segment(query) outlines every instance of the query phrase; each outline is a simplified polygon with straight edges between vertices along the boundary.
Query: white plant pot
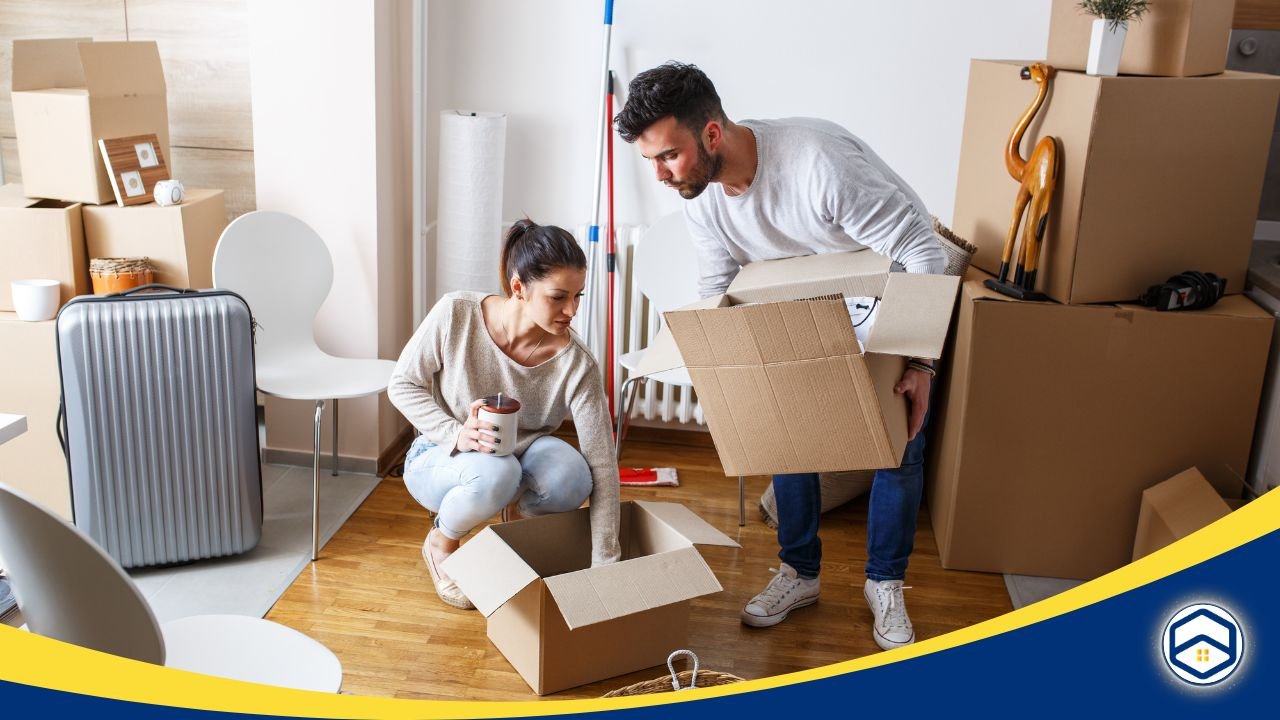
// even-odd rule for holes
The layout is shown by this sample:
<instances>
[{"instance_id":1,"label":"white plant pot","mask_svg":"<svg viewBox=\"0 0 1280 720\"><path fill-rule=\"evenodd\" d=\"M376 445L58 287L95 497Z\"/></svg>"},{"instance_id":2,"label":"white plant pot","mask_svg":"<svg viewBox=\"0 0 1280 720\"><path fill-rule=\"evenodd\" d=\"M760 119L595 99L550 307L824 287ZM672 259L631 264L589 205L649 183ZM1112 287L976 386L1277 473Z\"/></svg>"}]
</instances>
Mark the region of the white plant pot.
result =
<instances>
[{"instance_id":1,"label":"white plant pot","mask_svg":"<svg viewBox=\"0 0 1280 720\"><path fill-rule=\"evenodd\" d=\"M23 321L34 322L51 320L55 317L59 308L61 287L59 281L48 279L25 279L10 282L14 309L19 319Z\"/></svg>"},{"instance_id":2,"label":"white plant pot","mask_svg":"<svg viewBox=\"0 0 1280 720\"><path fill-rule=\"evenodd\" d=\"M1104 19L1094 19L1092 27L1087 67L1087 74L1099 76L1117 76L1121 57L1128 28L1122 25L1117 25L1114 31L1108 28L1109 21Z\"/></svg>"}]
</instances>

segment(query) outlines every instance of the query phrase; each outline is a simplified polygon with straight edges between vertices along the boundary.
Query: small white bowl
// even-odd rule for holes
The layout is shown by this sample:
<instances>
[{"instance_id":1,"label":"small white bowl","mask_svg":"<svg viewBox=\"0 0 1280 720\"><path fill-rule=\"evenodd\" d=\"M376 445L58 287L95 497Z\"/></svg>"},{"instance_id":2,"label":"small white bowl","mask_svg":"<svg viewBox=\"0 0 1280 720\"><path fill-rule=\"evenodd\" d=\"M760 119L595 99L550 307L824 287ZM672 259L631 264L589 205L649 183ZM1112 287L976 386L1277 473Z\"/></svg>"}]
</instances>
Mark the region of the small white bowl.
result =
<instances>
[{"instance_id":1,"label":"small white bowl","mask_svg":"<svg viewBox=\"0 0 1280 720\"><path fill-rule=\"evenodd\" d=\"M48 279L24 279L10 282L14 309L20 320L31 322L52 320L59 310L61 289L59 281Z\"/></svg>"}]
</instances>

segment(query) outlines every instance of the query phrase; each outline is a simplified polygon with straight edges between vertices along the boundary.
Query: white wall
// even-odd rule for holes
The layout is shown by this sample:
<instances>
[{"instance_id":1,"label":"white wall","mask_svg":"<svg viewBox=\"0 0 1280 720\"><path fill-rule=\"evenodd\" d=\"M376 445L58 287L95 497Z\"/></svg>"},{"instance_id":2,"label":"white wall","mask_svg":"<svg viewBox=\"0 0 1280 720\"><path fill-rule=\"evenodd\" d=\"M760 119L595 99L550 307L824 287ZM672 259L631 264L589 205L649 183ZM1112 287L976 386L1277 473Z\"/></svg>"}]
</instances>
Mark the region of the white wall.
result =
<instances>
[{"instance_id":1,"label":"white wall","mask_svg":"<svg viewBox=\"0 0 1280 720\"><path fill-rule=\"evenodd\" d=\"M625 84L638 72L671 58L700 65L714 81L730 118L816 116L839 122L867 141L914 186L934 213L949 221L953 209L969 58L1042 58L1047 45L1049 0L635 0L615 1L613 65ZM572 226L586 221L590 213L603 0L430 0L429 101L434 111L456 107L509 113L504 215ZM677 194L654 183L634 148L616 141L617 222L646 224L681 206ZM433 123L428 138L434 144L439 130ZM427 175L434 181L436 169L432 158Z\"/></svg>"},{"instance_id":2,"label":"white wall","mask_svg":"<svg viewBox=\"0 0 1280 720\"><path fill-rule=\"evenodd\" d=\"M289 212L309 224L324 238L334 264L334 283L314 325L322 349L339 356L395 358L409 334L408 249L409 232L407 118L408 6L406 0L372 3L337 0L257 0L249 3L255 171L258 209ZM340 454L374 459L406 425L382 397L342 401ZM311 403L267 401L268 448L311 452ZM327 445L330 435L327 427L322 436Z\"/></svg>"}]
</instances>

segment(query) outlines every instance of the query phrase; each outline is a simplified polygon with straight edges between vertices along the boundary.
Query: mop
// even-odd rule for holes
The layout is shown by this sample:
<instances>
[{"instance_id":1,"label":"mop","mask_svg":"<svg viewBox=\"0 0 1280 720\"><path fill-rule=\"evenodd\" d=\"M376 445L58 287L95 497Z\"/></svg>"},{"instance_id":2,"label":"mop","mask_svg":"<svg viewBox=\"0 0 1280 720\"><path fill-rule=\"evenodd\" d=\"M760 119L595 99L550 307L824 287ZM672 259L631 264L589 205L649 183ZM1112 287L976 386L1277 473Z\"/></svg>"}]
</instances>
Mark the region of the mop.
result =
<instances>
[{"instance_id":1,"label":"mop","mask_svg":"<svg viewBox=\"0 0 1280 720\"><path fill-rule=\"evenodd\" d=\"M591 221L588 231L588 280L592 288L587 294L583 332L585 343L594 349L596 314L595 290L598 267L597 257L599 246L601 181L603 173L604 153L609 122L601 122L601 117L608 111L607 100L609 96L609 65L613 8L613 0L605 0L604 27L599 103L596 115L598 127L596 140Z\"/></svg>"}]
</instances>

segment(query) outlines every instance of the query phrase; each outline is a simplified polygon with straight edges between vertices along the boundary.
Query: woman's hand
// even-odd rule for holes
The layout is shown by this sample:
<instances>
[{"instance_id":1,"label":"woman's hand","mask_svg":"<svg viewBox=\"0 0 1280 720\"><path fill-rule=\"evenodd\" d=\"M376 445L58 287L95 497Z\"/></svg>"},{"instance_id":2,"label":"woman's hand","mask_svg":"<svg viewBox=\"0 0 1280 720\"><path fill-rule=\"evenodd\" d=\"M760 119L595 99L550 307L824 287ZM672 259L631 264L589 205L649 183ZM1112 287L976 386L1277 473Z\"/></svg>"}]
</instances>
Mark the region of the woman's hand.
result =
<instances>
[{"instance_id":1,"label":"woman's hand","mask_svg":"<svg viewBox=\"0 0 1280 720\"><path fill-rule=\"evenodd\" d=\"M465 423L456 443L456 449L460 452L479 452L491 454L495 453L498 439L495 433L500 428L490 423L482 422L478 416L478 411L484 403L484 399L477 399L470 406L468 419Z\"/></svg>"}]
</instances>

